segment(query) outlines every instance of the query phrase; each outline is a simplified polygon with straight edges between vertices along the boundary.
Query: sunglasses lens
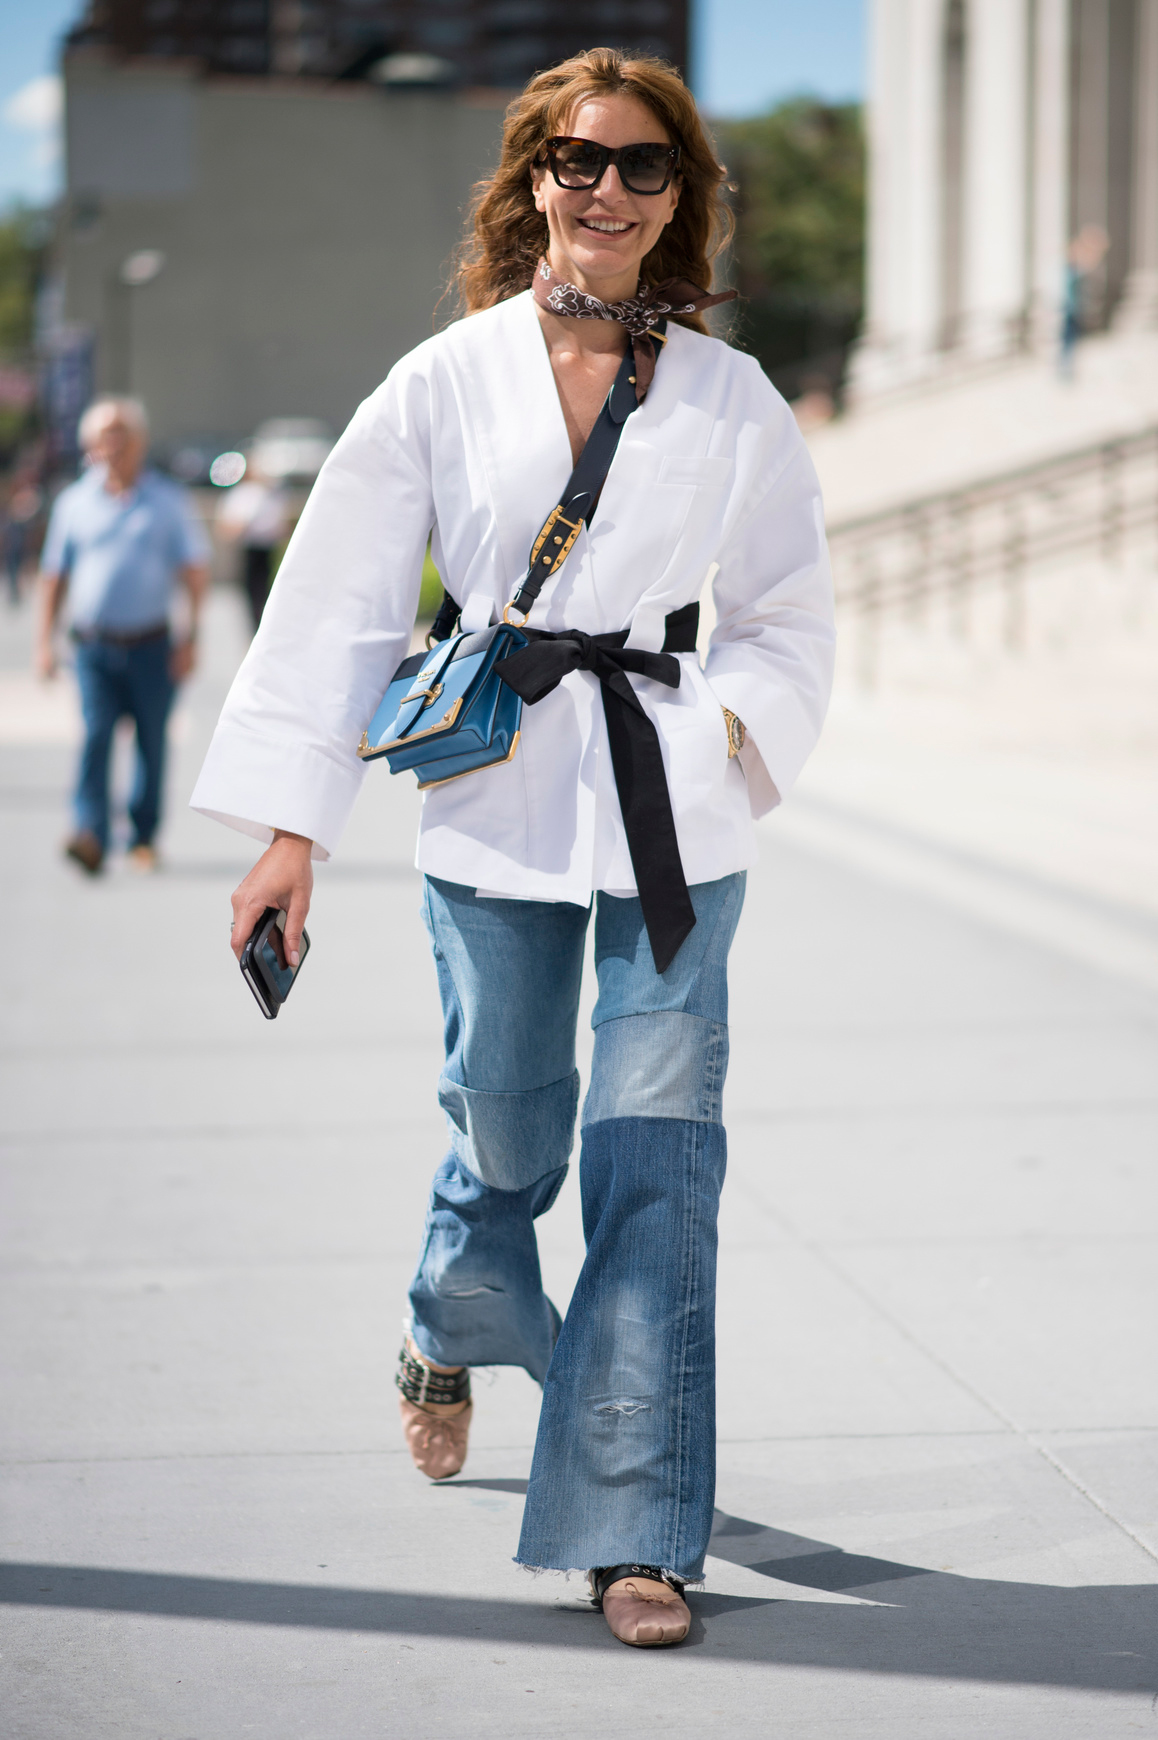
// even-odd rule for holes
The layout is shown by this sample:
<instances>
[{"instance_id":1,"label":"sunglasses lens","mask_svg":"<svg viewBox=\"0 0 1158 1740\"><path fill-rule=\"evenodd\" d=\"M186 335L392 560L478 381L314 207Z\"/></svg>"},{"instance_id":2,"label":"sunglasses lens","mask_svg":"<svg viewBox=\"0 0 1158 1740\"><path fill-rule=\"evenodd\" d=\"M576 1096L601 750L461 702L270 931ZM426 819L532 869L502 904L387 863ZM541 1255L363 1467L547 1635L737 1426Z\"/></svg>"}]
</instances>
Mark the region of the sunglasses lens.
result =
<instances>
[{"instance_id":1,"label":"sunglasses lens","mask_svg":"<svg viewBox=\"0 0 1158 1740\"><path fill-rule=\"evenodd\" d=\"M555 147L552 154L554 171L559 182L565 187L582 188L593 185L599 174L601 163L601 154L597 147L582 140L566 140Z\"/></svg>"},{"instance_id":2,"label":"sunglasses lens","mask_svg":"<svg viewBox=\"0 0 1158 1740\"><path fill-rule=\"evenodd\" d=\"M640 144L629 148L621 154L619 166L621 175L625 185L637 192L647 193L660 191L671 174L671 161L669 148L661 145Z\"/></svg>"}]
</instances>

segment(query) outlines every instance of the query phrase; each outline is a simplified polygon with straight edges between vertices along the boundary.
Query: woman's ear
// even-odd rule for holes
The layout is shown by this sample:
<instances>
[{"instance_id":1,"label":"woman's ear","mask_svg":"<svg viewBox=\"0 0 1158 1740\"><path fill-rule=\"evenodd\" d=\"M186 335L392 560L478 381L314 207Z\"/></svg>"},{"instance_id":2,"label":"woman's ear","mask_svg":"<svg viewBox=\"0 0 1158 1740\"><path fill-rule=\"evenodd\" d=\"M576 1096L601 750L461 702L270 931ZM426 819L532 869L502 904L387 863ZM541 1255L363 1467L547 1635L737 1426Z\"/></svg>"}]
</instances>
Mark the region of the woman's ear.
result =
<instances>
[{"instance_id":1,"label":"woman's ear","mask_svg":"<svg viewBox=\"0 0 1158 1740\"><path fill-rule=\"evenodd\" d=\"M537 211L544 214L546 210L545 198L543 192L543 184L545 171L543 165L531 164L531 174L534 204Z\"/></svg>"}]
</instances>

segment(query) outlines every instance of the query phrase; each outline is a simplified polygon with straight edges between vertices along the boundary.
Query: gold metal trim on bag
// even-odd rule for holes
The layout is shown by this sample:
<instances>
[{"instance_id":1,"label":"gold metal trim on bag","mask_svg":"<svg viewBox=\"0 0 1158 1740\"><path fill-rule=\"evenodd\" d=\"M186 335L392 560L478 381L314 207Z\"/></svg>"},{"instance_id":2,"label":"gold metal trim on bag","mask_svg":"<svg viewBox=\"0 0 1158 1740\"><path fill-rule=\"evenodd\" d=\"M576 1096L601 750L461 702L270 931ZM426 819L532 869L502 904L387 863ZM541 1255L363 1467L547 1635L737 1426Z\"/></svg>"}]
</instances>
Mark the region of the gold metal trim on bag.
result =
<instances>
[{"instance_id":1,"label":"gold metal trim on bag","mask_svg":"<svg viewBox=\"0 0 1158 1740\"><path fill-rule=\"evenodd\" d=\"M455 721L462 707L464 698L460 695L438 722L421 730L407 734L390 742L371 746L368 740L368 730L364 731L356 753L361 758L365 759L378 756L393 748L407 745L430 735L449 729Z\"/></svg>"},{"instance_id":2,"label":"gold metal trim on bag","mask_svg":"<svg viewBox=\"0 0 1158 1740\"><path fill-rule=\"evenodd\" d=\"M490 768L508 764L513 758L517 750L522 730L516 732L508 755L500 761L489 763L482 767L467 769L443 779L418 783L417 790L426 791L480 771L486 771Z\"/></svg>"}]
</instances>

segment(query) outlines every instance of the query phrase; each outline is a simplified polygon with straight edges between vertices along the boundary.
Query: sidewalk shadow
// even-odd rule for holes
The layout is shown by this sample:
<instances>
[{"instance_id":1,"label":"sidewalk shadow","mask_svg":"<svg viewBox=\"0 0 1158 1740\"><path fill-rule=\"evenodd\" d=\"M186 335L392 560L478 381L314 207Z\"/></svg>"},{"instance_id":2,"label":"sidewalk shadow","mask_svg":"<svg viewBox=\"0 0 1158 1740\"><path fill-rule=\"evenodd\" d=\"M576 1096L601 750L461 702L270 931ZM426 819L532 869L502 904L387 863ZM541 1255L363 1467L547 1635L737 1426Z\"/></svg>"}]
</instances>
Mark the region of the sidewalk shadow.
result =
<instances>
[{"instance_id":1,"label":"sidewalk shadow","mask_svg":"<svg viewBox=\"0 0 1158 1740\"><path fill-rule=\"evenodd\" d=\"M738 1659L834 1669L1153 1694L1158 1687L1158 1584L1067 1587L976 1578L862 1555L717 1511L709 1551L715 1557L795 1587L856 1596L879 1605L816 1604L795 1600L779 1601L774 1617L721 1615L708 1632L709 1642Z\"/></svg>"},{"instance_id":2,"label":"sidewalk shadow","mask_svg":"<svg viewBox=\"0 0 1158 1740\"><path fill-rule=\"evenodd\" d=\"M864 1605L691 1593L694 1627L685 1647L706 1649L713 1659L875 1673L1150 1694L1158 1690L1158 1584L1065 1587L977 1579L845 1552L841 1548L717 1512L710 1552L780 1584L864 1597ZM138 1614L359 1632L617 1649L593 1610L569 1606L306 1584L285 1584L79 1566L0 1563L0 1604ZM518 1492L523 1481L454 1481L455 1485Z\"/></svg>"}]
</instances>

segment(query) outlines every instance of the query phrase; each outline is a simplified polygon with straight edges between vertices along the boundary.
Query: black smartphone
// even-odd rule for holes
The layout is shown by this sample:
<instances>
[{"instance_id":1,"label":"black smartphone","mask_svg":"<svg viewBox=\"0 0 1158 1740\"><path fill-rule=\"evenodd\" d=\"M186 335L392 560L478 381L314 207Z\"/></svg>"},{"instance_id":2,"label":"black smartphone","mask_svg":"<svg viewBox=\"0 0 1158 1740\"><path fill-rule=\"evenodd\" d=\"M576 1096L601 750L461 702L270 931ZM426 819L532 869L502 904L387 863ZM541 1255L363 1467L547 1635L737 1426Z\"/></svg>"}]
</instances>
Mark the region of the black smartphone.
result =
<instances>
[{"instance_id":1,"label":"black smartphone","mask_svg":"<svg viewBox=\"0 0 1158 1740\"><path fill-rule=\"evenodd\" d=\"M275 1019L292 986L310 947L308 933L303 930L297 968L289 965L284 944L285 913L278 908L266 908L246 943L240 958L241 971L266 1019Z\"/></svg>"}]
</instances>

